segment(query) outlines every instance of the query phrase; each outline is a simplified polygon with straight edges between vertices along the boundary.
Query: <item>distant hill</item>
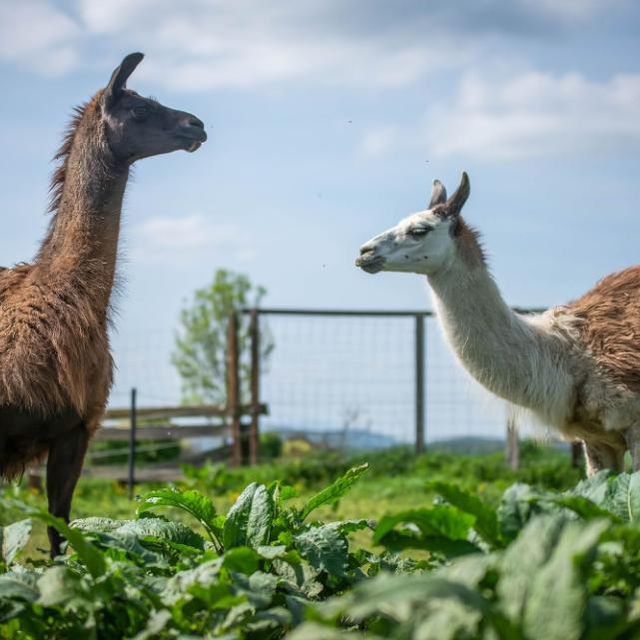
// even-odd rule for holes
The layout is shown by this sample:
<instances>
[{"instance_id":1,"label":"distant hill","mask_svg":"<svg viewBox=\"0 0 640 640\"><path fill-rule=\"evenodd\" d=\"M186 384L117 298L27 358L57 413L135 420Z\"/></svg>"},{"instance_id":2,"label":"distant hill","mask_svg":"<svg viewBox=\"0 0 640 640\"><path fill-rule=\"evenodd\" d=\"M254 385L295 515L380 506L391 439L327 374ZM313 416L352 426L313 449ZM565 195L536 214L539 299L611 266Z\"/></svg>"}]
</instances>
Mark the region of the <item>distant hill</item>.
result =
<instances>
[{"instance_id":1,"label":"distant hill","mask_svg":"<svg viewBox=\"0 0 640 640\"><path fill-rule=\"evenodd\" d=\"M283 439L301 438L314 444L318 444L328 448L352 451L362 451L388 448L403 444L391 436L359 429L318 431L320 430L304 430L287 427L274 429Z\"/></svg>"},{"instance_id":2,"label":"distant hill","mask_svg":"<svg viewBox=\"0 0 640 640\"><path fill-rule=\"evenodd\" d=\"M413 442L397 439L391 436L362 429L338 430L309 430L291 427L272 429L285 439L301 438L313 444L317 444L327 448L355 452L381 449L400 446L413 446ZM428 442L426 446L427 451L443 452L472 455L499 452L505 450L506 442L503 438L474 436L465 436ZM550 441L545 445L562 450L567 450L570 446L565 442Z\"/></svg>"},{"instance_id":3,"label":"distant hill","mask_svg":"<svg viewBox=\"0 0 640 640\"><path fill-rule=\"evenodd\" d=\"M505 440L498 438L468 436L431 442L427 444L427 448L432 451L471 455L491 453L505 450Z\"/></svg>"},{"instance_id":4,"label":"distant hill","mask_svg":"<svg viewBox=\"0 0 640 640\"><path fill-rule=\"evenodd\" d=\"M314 444L318 444L328 448L352 451L363 451L381 449L414 444L399 440L391 436L361 429L319 431L315 430L303 430L290 427L275 429L283 439L301 438ZM504 450L505 444L504 439L477 437L461 437L431 442L426 445L429 450L462 454L481 454Z\"/></svg>"}]
</instances>

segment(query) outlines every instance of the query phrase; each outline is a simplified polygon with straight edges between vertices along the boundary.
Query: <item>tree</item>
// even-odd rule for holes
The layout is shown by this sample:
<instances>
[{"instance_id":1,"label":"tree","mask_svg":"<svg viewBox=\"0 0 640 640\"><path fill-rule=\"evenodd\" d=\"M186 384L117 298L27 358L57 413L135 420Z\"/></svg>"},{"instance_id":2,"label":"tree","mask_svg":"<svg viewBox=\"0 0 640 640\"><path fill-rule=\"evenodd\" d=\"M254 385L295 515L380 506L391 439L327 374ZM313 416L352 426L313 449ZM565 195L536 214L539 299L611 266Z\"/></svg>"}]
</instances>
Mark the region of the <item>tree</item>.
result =
<instances>
[{"instance_id":1,"label":"tree","mask_svg":"<svg viewBox=\"0 0 640 640\"><path fill-rule=\"evenodd\" d=\"M224 404L226 400L226 367L228 318L232 312L247 308L258 307L266 292L263 286L254 286L246 275L220 269L215 272L213 281L209 286L196 290L192 302L180 312L180 327L176 335L176 345L172 357L172 363L176 368L182 380L182 399L185 404ZM242 401L248 402L250 375L250 347L249 318L247 314L239 314L238 333L239 373L240 377ZM273 339L265 323L261 321L260 336L260 366L264 368L274 347Z\"/></svg>"}]
</instances>

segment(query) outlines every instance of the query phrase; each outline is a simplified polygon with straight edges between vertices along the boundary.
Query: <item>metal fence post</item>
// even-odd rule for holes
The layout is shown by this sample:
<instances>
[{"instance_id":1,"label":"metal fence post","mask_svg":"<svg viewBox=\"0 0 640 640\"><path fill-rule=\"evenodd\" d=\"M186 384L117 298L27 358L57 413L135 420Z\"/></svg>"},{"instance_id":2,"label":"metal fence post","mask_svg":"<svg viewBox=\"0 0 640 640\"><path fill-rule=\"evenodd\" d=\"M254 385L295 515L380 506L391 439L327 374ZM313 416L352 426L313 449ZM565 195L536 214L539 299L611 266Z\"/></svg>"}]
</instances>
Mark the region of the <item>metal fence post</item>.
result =
<instances>
[{"instance_id":1,"label":"metal fence post","mask_svg":"<svg viewBox=\"0 0 640 640\"><path fill-rule=\"evenodd\" d=\"M512 411L509 411L507 417L507 425L506 456L506 460L510 468L516 472L519 468L519 442L516 418L514 416Z\"/></svg>"},{"instance_id":2,"label":"metal fence post","mask_svg":"<svg viewBox=\"0 0 640 640\"><path fill-rule=\"evenodd\" d=\"M423 453L425 445L425 406L424 387L425 377L424 319L421 314L415 314L415 423L416 431L415 450L417 454Z\"/></svg>"},{"instance_id":3,"label":"metal fence post","mask_svg":"<svg viewBox=\"0 0 640 640\"><path fill-rule=\"evenodd\" d=\"M249 462L253 465L258 463L260 455L260 431L259 427L260 411L260 339L259 310L253 307L250 312L251 367L251 398L250 402L251 422L249 438Z\"/></svg>"},{"instance_id":4,"label":"metal fence post","mask_svg":"<svg viewBox=\"0 0 640 640\"><path fill-rule=\"evenodd\" d=\"M135 484L135 468L136 446L137 412L136 398L137 394L136 388L131 388L131 395L130 420L128 473L128 489L129 499L133 499L134 488Z\"/></svg>"},{"instance_id":5,"label":"metal fence post","mask_svg":"<svg viewBox=\"0 0 640 640\"><path fill-rule=\"evenodd\" d=\"M239 466L242 461L242 438L240 416L240 392L239 369L238 338L238 314L234 312L229 315L228 324L227 359L227 415L231 427L232 443L231 462L232 466Z\"/></svg>"}]
</instances>

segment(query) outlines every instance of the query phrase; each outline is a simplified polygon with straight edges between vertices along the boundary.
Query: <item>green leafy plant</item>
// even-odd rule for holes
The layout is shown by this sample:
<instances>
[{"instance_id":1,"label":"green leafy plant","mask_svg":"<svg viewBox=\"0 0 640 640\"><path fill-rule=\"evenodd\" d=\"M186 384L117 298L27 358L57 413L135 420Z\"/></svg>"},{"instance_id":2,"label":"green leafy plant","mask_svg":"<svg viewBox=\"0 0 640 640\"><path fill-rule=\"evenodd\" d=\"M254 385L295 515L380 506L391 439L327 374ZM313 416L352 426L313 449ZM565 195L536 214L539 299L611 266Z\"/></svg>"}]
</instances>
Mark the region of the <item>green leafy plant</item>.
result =
<instances>
[{"instance_id":1,"label":"green leafy plant","mask_svg":"<svg viewBox=\"0 0 640 640\"><path fill-rule=\"evenodd\" d=\"M139 496L136 516L129 519L90 516L67 524L41 509L9 497L0 498L2 513L21 512L22 518L1 528L0 601L0 638L23 639L47 638L146 639L193 638L327 640L338 638L455 640L459 638L592 640L631 639L640 635L640 474L598 475L562 492L517 483L506 489L498 502L488 502L466 488L439 480L424 481L425 494L437 494L434 503L387 513L376 522L370 519L314 520L318 512L344 498L369 471L365 463L346 470L332 483L301 501L295 489L279 481L248 483L225 514L218 511L212 498L194 489L160 488ZM25 556L36 523L54 526L68 539L67 553L52 564Z\"/></svg>"}]
</instances>

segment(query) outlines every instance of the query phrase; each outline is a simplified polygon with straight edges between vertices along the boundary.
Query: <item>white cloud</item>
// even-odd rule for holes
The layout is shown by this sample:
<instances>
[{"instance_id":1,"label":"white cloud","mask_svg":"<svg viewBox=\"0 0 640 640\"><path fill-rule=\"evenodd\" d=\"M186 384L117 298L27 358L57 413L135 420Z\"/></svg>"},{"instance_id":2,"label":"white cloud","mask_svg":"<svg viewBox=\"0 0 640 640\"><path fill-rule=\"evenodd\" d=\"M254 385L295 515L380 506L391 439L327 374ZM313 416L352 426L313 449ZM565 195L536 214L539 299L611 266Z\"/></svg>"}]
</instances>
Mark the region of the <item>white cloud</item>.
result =
<instances>
[{"instance_id":1,"label":"white cloud","mask_svg":"<svg viewBox=\"0 0 640 640\"><path fill-rule=\"evenodd\" d=\"M360 146L372 156L395 148L419 145L429 154L435 156L463 156L486 160L492 160L574 153L590 150L606 151L612 149L630 148L640 144L640 119L637 114L640 101L640 75L618 74L604 82L593 82L578 74L553 75L536 71L527 71L506 76L500 74L486 75L468 74L464 76L453 100L436 104L426 115L422 123L412 128L404 128L385 126L367 133Z\"/></svg>"},{"instance_id":2,"label":"white cloud","mask_svg":"<svg viewBox=\"0 0 640 640\"><path fill-rule=\"evenodd\" d=\"M281 81L312 78L326 84L352 84L368 86L399 86L414 80L430 69L448 67L461 61L466 48L458 43L454 45L435 35L428 39L417 33L393 37L380 28L362 32L342 28L335 14L341 6L336 0L266 3L259 0L239 0L235 2L188 0L180 4L162 1L151 4L150 0L80 0L80 16L89 32L108 36L134 49L142 50L149 54L144 73L155 82L185 91L203 91L223 87L247 88Z\"/></svg>"},{"instance_id":3,"label":"white cloud","mask_svg":"<svg viewBox=\"0 0 640 640\"><path fill-rule=\"evenodd\" d=\"M166 262L169 258L181 261L199 259L213 251L224 251L227 256L231 255L238 261L246 262L252 260L253 252L245 232L235 225L214 223L202 215L196 214L182 217L152 217L135 226L132 230L130 245L132 257L136 260L147 262Z\"/></svg>"},{"instance_id":4,"label":"white cloud","mask_svg":"<svg viewBox=\"0 0 640 640\"><path fill-rule=\"evenodd\" d=\"M468 59L471 46L441 35L435 27L429 37L412 27L410 19L397 18L393 27L369 12L367 5L346 6L339 0L286 0L268 4L260 0L189 0L179 3L168 0L76 0L65 13L51 0L20 0L20 2L0 1L0 60L12 61L44 74L66 73L82 65L93 64L86 54L90 46L113 52L109 70L120 54L140 49L149 55L141 73L158 84L185 91L205 91L218 88L245 88L292 80L306 80L332 85L387 87L402 86L415 80L428 71L450 67ZM374 25L362 29L358 19L361 14L373 19Z\"/></svg>"},{"instance_id":5,"label":"white cloud","mask_svg":"<svg viewBox=\"0 0 640 640\"><path fill-rule=\"evenodd\" d=\"M78 39L81 32L79 27L71 18L43 0L22 0L18 2L0 2L0 61L12 61L47 75L65 73L75 67L78 61Z\"/></svg>"},{"instance_id":6,"label":"white cloud","mask_svg":"<svg viewBox=\"0 0 640 640\"><path fill-rule=\"evenodd\" d=\"M335 86L387 88L409 85L430 72L459 68L487 57L487 36L539 35L559 25L566 30L582 28L585 20L595 20L601 13L629 5L629 0L519 0L510 4L505 0L467 0L454 6L444 0L421 4L414 2L399 3L399 7L360 0L279 0L273 3L262 0L109 0L73 0L64 14L53 0L0 0L0 59L15 60L44 73L63 73L97 59L110 70L120 54L140 49L149 55L140 73L160 85L186 91L206 91L219 88L252 88L287 81L298 81ZM510 51L514 51L513 40L506 41Z\"/></svg>"},{"instance_id":7,"label":"white cloud","mask_svg":"<svg viewBox=\"0 0 640 640\"><path fill-rule=\"evenodd\" d=\"M546 13L551 16L562 19L571 20L577 19L582 20L591 18L601 13L609 12L613 9L629 4L629 0L521 0L523 5L530 8L535 11Z\"/></svg>"}]
</instances>

